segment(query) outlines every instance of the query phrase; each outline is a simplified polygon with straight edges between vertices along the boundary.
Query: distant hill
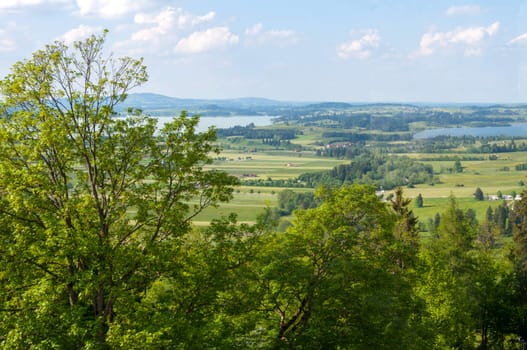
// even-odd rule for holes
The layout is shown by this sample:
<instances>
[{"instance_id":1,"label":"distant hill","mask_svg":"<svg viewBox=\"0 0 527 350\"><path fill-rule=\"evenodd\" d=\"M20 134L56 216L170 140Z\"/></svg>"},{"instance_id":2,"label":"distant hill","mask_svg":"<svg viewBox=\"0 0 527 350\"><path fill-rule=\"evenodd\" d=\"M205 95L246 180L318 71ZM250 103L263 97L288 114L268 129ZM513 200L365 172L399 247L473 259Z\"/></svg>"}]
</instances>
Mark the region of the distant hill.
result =
<instances>
[{"instance_id":1,"label":"distant hill","mask_svg":"<svg viewBox=\"0 0 527 350\"><path fill-rule=\"evenodd\" d=\"M183 109L192 114L199 114L203 116L255 116L260 115L281 116L288 120L317 113L321 115L339 113L351 113L364 112L365 107L370 114L373 110L377 112L385 110L405 112L414 111L436 107L463 106L472 110L476 113L499 114L510 113L509 107L513 106L518 109L527 109L527 105L487 104L437 104L415 103L379 102L374 103L360 102L320 101L301 102L283 101L254 97L248 97L228 99L192 99L172 97L153 93L135 93L129 95L125 102L117 106L117 112L124 112L128 107L138 108L153 116L159 116L178 115Z\"/></svg>"},{"instance_id":2,"label":"distant hill","mask_svg":"<svg viewBox=\"0 0 527 350\"><path fill-rule=\"evenodd\" d=\"M130 107L141 109L147 113L154 115L169 114L177 114L182 110L186 110L192 113L198 113L204 115L258 115L273 114L282 109L308 104L307 103L289 102L279 101L262 98L251 97L231 99L185 99L150 93L135 93L129 95L125 102L118 106L118 112L123 111Z\"/></svg>"}]
</instances>

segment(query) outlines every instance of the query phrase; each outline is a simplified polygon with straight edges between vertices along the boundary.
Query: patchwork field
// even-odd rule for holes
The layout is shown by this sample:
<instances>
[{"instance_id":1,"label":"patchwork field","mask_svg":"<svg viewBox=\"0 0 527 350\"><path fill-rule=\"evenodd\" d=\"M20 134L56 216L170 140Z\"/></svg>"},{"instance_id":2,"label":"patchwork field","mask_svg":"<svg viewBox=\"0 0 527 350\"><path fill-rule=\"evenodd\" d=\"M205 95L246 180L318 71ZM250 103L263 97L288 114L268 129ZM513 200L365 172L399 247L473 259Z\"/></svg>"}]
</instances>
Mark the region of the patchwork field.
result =
<instances>
[{"instance_id":1,"label":"patchwork field","mask_svg":"<svg viewBox=\"0 0 527 350\"><path fill-rule=\"evenodd\" d=\"M497 160L462 161L463 173L449 173L447 169L452 167L453 161L423 161L423 163L432 165L435 173L441 182L435 185L423 184L416 185L412 188L405 188L404 192L407 197L414 198L420 193L424 199L424 207L413 209L422 222L426 222L445 207L449 196L453 195L458 201L461 208L473 208L481 219L488 207L498 205L502 201L476 201L473 195L477 187L480 187L485 195L495 195L500 192L504 195L519 194L524 190L521 181L526 181L526 171L516 171L514 166L527 161L527 152L517 152L513 153L501 153ZM214 163L213 168L224 170L233 175L240 177L242 182L247 179L287 179L294 178L303 173L330 169L339 164L346 164L351 161L316 156L314 152L299 152L270 150L255 152L224 151L221 156L226 159ZM236 190L232 201L217 208L208 209L196 218L196 224L204 225L214 218L234 212L242 222L254 222L257 214L262 212L266 206L273 207L277 202L277 195L284 187L242 186ZM431 155L407 154L412 158L424 158ZM312 189L294 188L295 191L312 191ZM384 196L390 195L388 190ZM478 155L463 155L467 157ZM439 157L443 155L433 155Z\"/></svg>"}]
</instances>

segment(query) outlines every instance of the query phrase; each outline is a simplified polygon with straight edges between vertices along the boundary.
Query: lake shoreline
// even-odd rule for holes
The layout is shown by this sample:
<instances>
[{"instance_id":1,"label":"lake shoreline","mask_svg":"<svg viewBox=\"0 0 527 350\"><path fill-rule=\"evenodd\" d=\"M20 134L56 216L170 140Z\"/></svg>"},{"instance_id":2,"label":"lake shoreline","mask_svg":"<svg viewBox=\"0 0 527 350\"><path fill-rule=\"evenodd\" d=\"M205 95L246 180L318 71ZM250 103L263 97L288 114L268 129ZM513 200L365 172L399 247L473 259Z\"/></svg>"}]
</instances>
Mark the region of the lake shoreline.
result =
<instances>
[{"instance_id":1,"label":"lake shoreline","mask_svg":"<svg viewBox=\"0 0 527 350\"><path fill-rule=\"evenodd\" d=\"M230 128L236 126L246 126L252 124L256 126L265 126L272 125L274 119L278 118L280 116L266 116L257 115L253 116L228 116L200 117L199 123L197 129L200 132L204 132L210 127L216 127L217 129L226 128ZM173 116L154 116L158 121L158 127L162 127L165 123L171 121L173 118Z\"/></svg>"},{"instance_id":2,"label":"lake shoreline","mask_svg":"<svg viewBox=\"0 0 527 350\"><path fill-rule=\"evenodd\" d=\"M513 123L508 126L496 126L474 127L443 128L432 129L428 129L418 132L413 135L413 139L417 140L422 139L428 139L440 136L463 137L463 136L484 137L495 137L499 136L518 137L527 137L527 123Z\"/></svg>"}]
</instances>

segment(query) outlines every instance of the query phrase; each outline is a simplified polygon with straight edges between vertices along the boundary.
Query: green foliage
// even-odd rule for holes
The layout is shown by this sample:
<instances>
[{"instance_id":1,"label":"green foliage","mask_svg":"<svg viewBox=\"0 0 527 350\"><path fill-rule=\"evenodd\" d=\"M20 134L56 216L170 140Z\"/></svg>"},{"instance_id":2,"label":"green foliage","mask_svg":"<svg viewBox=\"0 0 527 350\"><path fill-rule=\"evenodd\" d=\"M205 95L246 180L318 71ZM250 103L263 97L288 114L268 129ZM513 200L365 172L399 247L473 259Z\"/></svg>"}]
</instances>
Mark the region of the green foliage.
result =
<instances>
[{"instance_id":1,"label":"green foliage","mask_svg":"<svg viewBox=\"0 0 527 350\"><path fill-rule=\"evenodd\" d=\"M311 187L315 185L339 186L343 184L358 183L372 185L386 189L391 189L398 186L409 185L434 182L432 167L418 162L406 156L398 157L368 152L364 152L353 159L351 163L347 165L340 165L329 171L301 174L298 179Z\"/></svg>"},{"instance_id":2,"label":"green foliage","mask_svg":"<svg viewBox=\"0 0 527 350\"><path fill-rule=\"evenodd\" d=\"M315 197L313 192L295 192L291 190L287 189L282 191L278 195L278 203L277 207L281 215L289 215L296 209L304 209L313 208L317 206L320 202Z\"/></svg>"},{"instance_id":3,"label":"green foliage","mask_svg":"<svg viewBox=\"0 0 527 350\"><path fill-rule=\"evenodd\" d=\"M31 59L15 64L10 75L0 82L5 116L0 121L0 220L3 224L0 234L0 285L3 292L0 301L0 342L3 347L26 348L82 348L105 347L108 343L107 334L114 334L113 326L122 328L126 325L115 322L133 316L132 305L177 266L173 258L180 248L181 237L189 231L191 219L205 208L230 199L236 179L220 171L205 171L203 167L211 162L210 154L219 152L212 143L215 139L214 132L196 133L197 117L188 118L184 112L156 133L155 119L137 115L122 119L114 116L114 107L125 99L129 89L144 83L147 77L142 61L129 58L115 59L103 56L104 35L77 42L73 50L58 42L35 53ZM158 333L143 337L138 333L129 339L148 342ZM132 336L124 332L123 339Z\"/></svg>"},{"instance_id":4,"label":"green foliage","mask_svg":"<svg viewBox=\"0 0 527 350\"><path fill-rule=\"evenodd\" d=\"M403 197L403 189L400 187L395 190L394 198L390 200L392 209L396 215L396 219L394 229L394 235L398 246L397 253L398 257L396 259L399 266L404 270L413 269L417 264L417 255L419 251L419 232L418 221L413 212L409 207L411 200Z\"/></svg>"},{"instance_id":5,"label":"green foliage","mask_svg":"<svg viewBox=\"0 0 527 350\"><path fill-rule=\"evenodd\" d=\"M484 194L480 187L477 187L474 193L474 198L479 201L485 200L484 199Z\"/></svg>"},{"instance_id":6,"label":"green foliage","mask_svg":"<svg viewBox=\"0 0 527 350\"><path fill-rule=\"evenodd\" d=\"M463 167L460 160L458 158L454 163L453 170L455 173L459 173L463 172Z\"/></svg>"},{"instance_id":7,"label":"green foliage","mask_svg":"<svg viewBox=\"0 0 527 350\"><path fill-rule=\"evenodd\" d=\"M230 128L218 130L218 137L224 137L241 136L247 139L260 139L264 141L263 143L273 143L269 141L277 141L279 145L281 141L291 140L295 138L297 134L303 133L298 129L284 128L256 128L253 123L247 126L235 126Z\"/></svg>"},{"instance_id":8,"label":"green foliage","mask_svg":"<svg viewBox=\"0 0 527 350\"><path fill-rule=\"evenodd\" d=\"M213 221L207 229L191 231L182 238L182 243L171 254L173 268L149 286L142 298L125 305L128 311L116 319L115 326L110 329L110 343L115 348L144 348L146 343L150 348L232 348L236 341L237 336L234 332L240 332L238 318L241 313L247 310L238 296L246 291L247 265L252 260L260 234L257 228L237 224L234 215L227 218Z\"/></svg>"},{"instance_id":9,"label":"green foliage","mask_svg":"<svg viewBox=\"0 0 527 350\"><path fill-rule=\"evenodd\" d=\"M157 131L155 120L130 109L128 118L117 118L114 110L132 88L146 81L146 71L141 61L128 58L117 60L103 56L104 35L76 43L73 51L60 42L35 53L31 59L14 65L12 73L0 82L3 117L0 124L0 347L23 349L93 349L116 348L136 349L259 348L336 349L506 348L517 335L527 339L527 194L518 202L488 208L483 225L478 224L474 209L462 210L452 195L444 212L430 220L431 237L419 238L419 223L400 187L384 203L376 196L374 187L348 183L357 182L389 187L434 181L432 168L405 157L388 156L385 152L362 152L363 144L347 147L346 154L353 155L353 163L323 173L306 175L303 181L313 184L344 185L339 187L319 187L315 194L283 190L278 196L278 208L266 207L253 226L238 223L235 215L212 221L206 228L194 228L191 221L205 209L230 199L237 180L224 172L208 169L217 151L215 131L196 133L198 118L182 114ZM382 113L372 116L323 114L309 122L345 124L404 129L409 121L422 121L421 111L401 112L401 119L385 117ZM438 111L429 114L441 123L463 120L463 115ZM440 146L453 146L460 141L445 137ZM512 233L511 254L502 236ZM420 192L415 201L415 211L424 205ZM280 214L292 214L292 222L280 221ZM352 108L347 105L331 104L323 108ZM452 169L464 171L459 158ZM480 111L475 111L471 121L482 117ZM475 198L484 193L477 187ZM293 137L289 130L283 137Z\"/></svg>"},{"instance_id":10,"label":"green foliage","mask_svg":"<svg viewBox=\"0 0 527 350\"><path fill-rule=\"evenodd\" d=\"M417 208L422 208L424 204L424 201L422 196L420 192L417 197L415 199L415 204Z\"/></svg>"},{"instance_id":11,"label":"green foliage","mask_svg":"<svg viewBox=\"0 0 527 350\"><path fill-rule=\"evenodd\" d=\"M376 197L372 187L354 185L332 190L320 189L318 194L323 202L318 208L296 211L293 224L286 233L270 234L262 237L258 255L253 267L253 276L248 282L249 289L241 300L247 300L247 295L255 299L245 304L253 306L244 319L251 321L252 326L246 337L257 333L267 339L263 342L280 348L355 348L359 349L382 348L420 348L423 344L417 329L412 327L411 316L418 306L412 292L408 272L401 268L399 259L394 258L408 253L404 247L413 244L396 238L394 234L396 215Z\"/></svg>"},{"instance_id":12,"label":"green foliage","mask_svg":"<svg viewBox=\"0 0 527 350\"><path fill-rule=\"evenodd\" d=\"M515 275L515 290L516 298L515 302L516 310L515 318L517 330L516 331L522 338L527 339L527 194L524 190L522 194L522 199L516 204L512 219L513 223L512 230L514 243L512 253L510 256L511 262L513 263Z\"/></svg>"},{"instance_id":13,"label":"green foliage","mask_svg":"<svg viewBox=\"0 0 527 350\"><path fill-rule=\"evenodd\" d=\"M449 206L442 215L434 237L422 252L422 266L420 294L427 302L428 317L425 322L430 322L435 330L435 348L474 348L478 340L481 348L500 347L504 345L506 335L511 333L511 318L512 313L511 302L513 298L511 291L512 281L507 268L493 257L493 253L481 239L478 240L478 226L471 213L460 210L455 199L451 197Z\"/></svg>"}]
</instances>

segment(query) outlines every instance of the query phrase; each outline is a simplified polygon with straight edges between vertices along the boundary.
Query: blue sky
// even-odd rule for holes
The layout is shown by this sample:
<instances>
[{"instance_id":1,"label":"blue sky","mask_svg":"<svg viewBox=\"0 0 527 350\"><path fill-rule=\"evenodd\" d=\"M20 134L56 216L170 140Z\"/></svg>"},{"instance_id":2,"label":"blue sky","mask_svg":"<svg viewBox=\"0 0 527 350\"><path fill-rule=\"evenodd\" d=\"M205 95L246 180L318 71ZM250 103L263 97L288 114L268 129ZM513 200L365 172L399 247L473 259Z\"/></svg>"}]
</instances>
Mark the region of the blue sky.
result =
<instances>
[{"instance_id":1,"label":"blue sky","mask_svg":"<svg viewBox=\"0 0 527 350\"><path fill-rule=\"evenodd\" d=\"M298 0L172 0L0 0L0 75L4 76L15 62L30 57L32 52L57 39L71 42L108 28L107 48L117 56L144 57L150 76L149 82L135 92L153 92L181 98L217 98L258 97L292 101L405 102L527 102L527 1L511 0L478 1L408 0L328 0L324 1Z\"/></svg>"}]
</instances>

